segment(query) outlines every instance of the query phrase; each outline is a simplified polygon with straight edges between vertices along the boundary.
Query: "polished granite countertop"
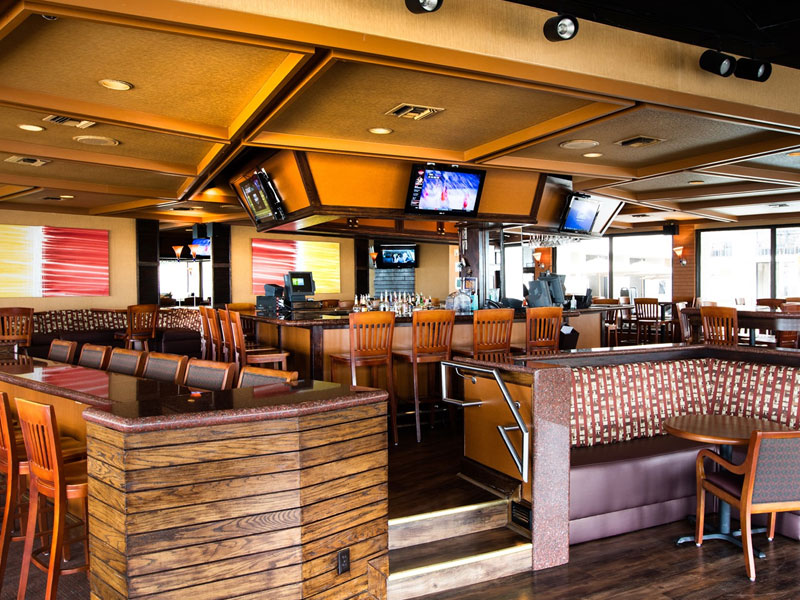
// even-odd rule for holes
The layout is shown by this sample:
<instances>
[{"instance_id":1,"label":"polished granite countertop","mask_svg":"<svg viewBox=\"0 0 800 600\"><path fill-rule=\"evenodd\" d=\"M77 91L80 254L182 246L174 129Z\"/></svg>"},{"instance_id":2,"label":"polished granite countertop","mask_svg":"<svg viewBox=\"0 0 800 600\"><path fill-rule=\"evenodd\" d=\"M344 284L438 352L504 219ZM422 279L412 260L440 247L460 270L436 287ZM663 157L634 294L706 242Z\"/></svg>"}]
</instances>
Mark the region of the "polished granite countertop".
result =
<instances>
[{"instance_id":1,"label":"polished granite countertop","mask_svg":"<svg viewBox=\"0 0 800 600\"><path fill-rule=\"evenodd\" d=\"M388 397L385 391L367 388L351 391L349 385L319 381L302 381L220 391L194 390L188 387L78 366L22 357L0 359L0 381L17 386L66 398L89 405L83 414L86 421L96 423L115 430L130 432L178 429L238 422L281 419L336 410L383 401Z\"/></svg>"}]
</instances>

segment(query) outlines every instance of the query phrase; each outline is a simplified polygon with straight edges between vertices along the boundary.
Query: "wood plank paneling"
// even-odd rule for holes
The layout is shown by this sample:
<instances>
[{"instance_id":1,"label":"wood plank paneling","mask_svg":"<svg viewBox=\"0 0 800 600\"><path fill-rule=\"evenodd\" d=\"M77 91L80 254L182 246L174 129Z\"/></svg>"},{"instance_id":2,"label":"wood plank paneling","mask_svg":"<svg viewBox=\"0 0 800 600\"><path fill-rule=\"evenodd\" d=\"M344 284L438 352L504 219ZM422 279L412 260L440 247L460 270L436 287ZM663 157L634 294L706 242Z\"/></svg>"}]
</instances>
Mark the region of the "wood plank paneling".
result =
<instances>
[{"instance_id":1,"label":"wood plank paneling","mask_svg":"<svg viewBox=\"0 0 800 600\"><path fill-rule=\"evenodd\" d=\"M367 593L367 563L388 552L387 516L388 512L386 402L276 421L194 428L170 432L120 433L92 424L87 428L90 471L90 509L95 563L104 563L90 573L95 596L101 597L179 599L317 598L353 598ZM352 568L340 576L336 570L338 550L349 548Z\"/></svg>"}]
</instances>

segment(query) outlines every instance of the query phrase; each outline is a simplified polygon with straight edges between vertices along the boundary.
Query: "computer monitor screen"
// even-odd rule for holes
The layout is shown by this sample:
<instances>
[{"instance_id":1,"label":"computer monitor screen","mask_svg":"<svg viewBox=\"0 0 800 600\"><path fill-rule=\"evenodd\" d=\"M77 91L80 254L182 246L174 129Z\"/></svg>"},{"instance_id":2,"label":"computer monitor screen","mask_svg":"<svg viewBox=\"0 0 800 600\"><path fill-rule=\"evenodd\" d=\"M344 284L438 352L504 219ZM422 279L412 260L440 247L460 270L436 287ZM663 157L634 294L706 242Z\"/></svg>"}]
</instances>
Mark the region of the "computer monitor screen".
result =
<instances>
[{"instance_id":1,"label":"computer monitor screen","mask_svg":"<svg viewBox=\"0 0 800 600\"><path fill-rule=\"evenodd\" d=\"M290 271L284 275L284 279L286 294L292 299L298 296L303 296L314 293L315 287L312 272L302 272Z\"/></svg>"},{"instance_id":2,"label":"computer monitor screen","mask_svg":"<svg viewBox=\"0 0 800 600\"><path fill-rule=\"evenodd\" d=\"M547 282L540 280L532 280L529 285L529 293L527 297L528 301L528 306L535 307L548 307L552 306L552 302Z\"/></svg>"},{"instance_id":3,"label":"computer monitor screen","mask_svg":"<svg viewBox=\"0 0 800 600\"><path fill-rule=\"evenodd\" d=\"M542 281L547 283L553 305L561 305L565 302L564 287L564 283L565 275L555 274L550 274L544 275L545 274L538 276L538 281Z\"/></svg>"}]
</instances>

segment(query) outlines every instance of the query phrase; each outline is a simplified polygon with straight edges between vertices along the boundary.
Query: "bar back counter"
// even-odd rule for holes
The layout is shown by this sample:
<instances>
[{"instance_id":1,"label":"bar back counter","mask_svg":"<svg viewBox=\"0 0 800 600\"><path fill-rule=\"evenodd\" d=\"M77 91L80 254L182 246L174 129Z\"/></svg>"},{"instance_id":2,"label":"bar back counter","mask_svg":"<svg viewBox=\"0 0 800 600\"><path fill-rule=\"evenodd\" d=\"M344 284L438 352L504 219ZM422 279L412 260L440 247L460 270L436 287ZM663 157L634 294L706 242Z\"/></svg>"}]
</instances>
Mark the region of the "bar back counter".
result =
<instances>
[{"instance_id":1,"label":"bar back counter","mask_svg":"<svg viewBox=\"0 0 800 600\"><path fill-rule=\"evenodd\" d=\"M154 598L268 598L272 600L310 598L354 597L368 593L368 563L383 564L387 551L387 467L386 392L361 388L355 391L335 383L309 381L295 386L283 383L219 392L193 391L185 387L80 367L23 359L0 366L0 386L12 399L22 397L55 405L61 429L87 441L89 478L90 581L93 599ZM337 568L342 553L349 554L348 569Z\"/></svg>"}]
</instances>

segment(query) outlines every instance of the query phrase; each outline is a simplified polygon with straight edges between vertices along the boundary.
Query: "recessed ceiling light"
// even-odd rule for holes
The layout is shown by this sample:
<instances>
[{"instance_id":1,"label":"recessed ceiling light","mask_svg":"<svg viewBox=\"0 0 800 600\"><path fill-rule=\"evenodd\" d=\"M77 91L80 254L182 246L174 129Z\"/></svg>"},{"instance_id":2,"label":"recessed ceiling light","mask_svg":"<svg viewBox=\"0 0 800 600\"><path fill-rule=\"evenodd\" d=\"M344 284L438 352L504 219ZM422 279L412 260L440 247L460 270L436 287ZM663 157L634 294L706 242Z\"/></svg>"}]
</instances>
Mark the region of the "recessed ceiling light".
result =
<instances>
[{"instance_id":1,"label":"recessed ceiling light","mask_svg":"<svg viewBox=\"0 0 800 600\"><path fill-rule=\"evenodd\" d=\"M559 146L564 149L579 150L592 148L598 146L599 142L594 140L586 139L578 139L574 140L570 140L566 141L560 143Z\"/></svg>"},{"instance_id":2,"label":"recessed ceiling light","mask_svg":"<svg viewBox=\"0 0 800 600\"><path fill-rule=\"evenodd\" d=\"M393 129L381 127L373 127L375 128L370 128L368 131L373 134L380 135L387 135L393 133Z\"/></svg>"},{"instance_id":3,"label":"recessed ceiling light","mask_svg":"<svg viewBox=\"0 0 800 600\"><path fill-rule=\"evenodd\" d=\"M584 153L583 156L589 158L595 158L602 157L604 153L596 152L591 152L587 153Z\"/></svg>"},{"instance_id":4,"label":"recessed ceiling light","mask_svg":"<svg viewBox=\"0 0 800 600\"><path fill-rule=\"evenodd\" d=\"M690 185L701 185L706 183L706 181L702 180L689 180L688 183Z\"/></svg>"},{"instance_id":5,"label":"recessed ceiling light","mask_svg":"<svg viewBox=\"0 0 800 600\"><path fill-rule=\"evenodd\" d=\"M122 80L112 79L102 79L98 81L100 85L108 89L118 91L126 91L130 90L134 88L133 84Z\"/></svg>"},{"instance_id":6,"label":"recessed ceiling light","mask_svg":"<svg viewBox=\"0 0 800 600\"><path fill-rule=\"evenodd\" d=\"M66 199L73 199L74 197L74 195L60 195L59 198L63 200Z\"/></svg>"},{"instance_id":7,"label":"recessed ceiling light","mask_svg":"<svg viewBox=\"0 0 800 600\"><path fill-rule=\"evenodd\" d=\"M73 140L83 144L97 146L115 146L120 144L120 142L113 138L103 136L81 135L73 137Z\"/></svg>"},{"instance_id":8,"label":"recessed ceiling light","mask_svg":"<svg viewBox=\"0 0 800 600\"><path fill-rule=\"evenodd\" d=\"M795 151L787 153L787 156L794 157L800 156L800 151Z\"/></svg>"},{"instance_id":9,"label":"recessed ceiling light","mask_svg":"<svg viewBox=\"0 0 800 600\"><path fill-rule=\"evenodd\" d=\"M29 124L18 124L17 127L25 131L34 132L40 132L45 130L45 128L41 126Z\"/></svg>"}]
</instances>

